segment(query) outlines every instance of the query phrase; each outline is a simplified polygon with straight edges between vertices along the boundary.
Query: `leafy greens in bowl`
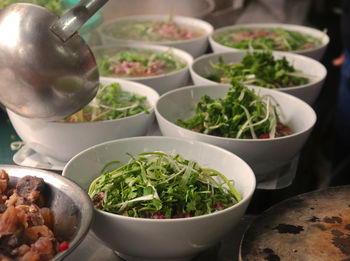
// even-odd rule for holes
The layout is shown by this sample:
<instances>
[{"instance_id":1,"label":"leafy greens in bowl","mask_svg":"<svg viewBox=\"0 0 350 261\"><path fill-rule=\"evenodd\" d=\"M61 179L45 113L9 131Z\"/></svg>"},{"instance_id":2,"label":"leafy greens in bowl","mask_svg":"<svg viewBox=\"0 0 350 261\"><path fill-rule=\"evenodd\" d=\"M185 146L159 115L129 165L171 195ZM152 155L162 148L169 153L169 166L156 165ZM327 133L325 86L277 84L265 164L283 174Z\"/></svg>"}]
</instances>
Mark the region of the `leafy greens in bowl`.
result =
<instances>
[{"instance_id":1,"label":"leafy greens in bowl","mask_svg":"<svg viewBox=\"0 0 350 261\"><path fill-rule=\"evenodd\" d=\"M87 192L90 184L104 172L108 172L116 178L122 170L126 175L137 174L137 180L131 178L124 181L128 183L117 181L111 184L110 193L105 194L106 203L119 190L127 189L125 196L130 195L129 191L137 186L141 182L148 185L134 191L141 194L137 196L154 197L154 189L155 187L160 198L164 192L169 196L167 204L179 204L183 216L187 213L186 209L182 210L180 202L187 199L186 208L192 209L196 206L202 206L202 198L213 192L207 184L203 193L197 193L191 185L198 173L190 173L200 166L204 169L210 168L222 174L234 187L241 199L238 203L221 210L202 215L182 218L168 218L164 219L139 217L127 216L111 213L95 208L95 218L92 229L96 236L123 258L127 260L185 260L189 260L198 253L216 244L237 224L244 213L248 205L255 188L255 177L250 167L241 159L232 153L218 147L205 143L181 138L148 136L122 139L107 142L92 147L76 155L64 168L63 175L79 184ZM159 176L177 166L181 168L172 176L175 180L159 184ZM159 201L154 199L146 201L142 202L150 208L156 208L160 206ZM222 182L221 178L213 176L218 185ZM174 156L164 158L161 152ZM149 160L153 164L149 166L142 163ZM110 164L105 168L106 163L119 161L119 163ZM170 167L164 171L162 167ZM228 189L228 185L223 185L223 187ZM153 186L154 182L160 186ZM130 155L134 156L130 161ZM176 175L182 168L182 172ZM175 179L182 174L181 178ZM138 163L139 159L143 161Z\"/></svg>"},{"instance_id":2,"label":"leafy greens in bowl","mask_svg":"<svg viewBox=\"0 0 350 261\"><path fill-rule=\"evenodd\" d=\"M230 181L222 173L210 168L204 168L195 161L188 159L184 159L181 155L159 151L145 152L136 155L130 155L130 161L126 164L120 167L107 171L114 162L107 163L102 172L102 175L96 178L91 184L89 190L89 194L96 208L109 212L125 216L157 219L190 217L208 214L227 208L237 203L242 200ZM117 183L119 189L114 190Z\"/></svg>"},{"instance_id":3,"label":"leafy greens in bowl","mask_svg":"<svg viewBox=\"0 0 350 261\"><path fill-rule=\"evenodd\" d=\"M254 90L250 90L245 86L238 82L233 82L231 87L223 98L212 99L209 95L202 96L200 101L195 106L195 114L187 119L177 119L176 124L180 126L191 130L200 133L228 138L247 139L251 139L274 138L286 136L292 134L291 128L282 123L280 119L278 105L272 96L267 94L263 95L256 94Z\"/></svg>"},{"instance_id":4,"label":"leafy greens in bowl","mask_svg":"<svg viewBox=\"0 0 350 261\"><path fill-rule=\"evenodd\" d=\"M159 97L158 93L149 87L138 83L120 79L116 80L112 79L100 79L103 86L112 84L108 92L103 92L101 97L96 99L105 102L103 104L93 101L93 106L86 111L82 111L72 117L71 122L51 122L35 119L26 118L7 110L11 122L20 138L32 149L42 155L66 162L79 152L93 145L106 141L121 138L145 135L154 120L154 107L156 102ZM126 91L129 98L128 104L123 104L115 100L115 95L120 98L119 86L113 83L116 82L119 84L123 95ZM146 107L142 107L143 97L147 97ZM135 98L136 96L136 101L129 102ZM79 122L80 118L83 122ZM91 111L96 109L96 112Z\"/></svg>"},{"instance_id":5,"label":"leafy greens in bowl","mask_svg":"<svg viewBox=\"0 0 350 261\"><path fill-rule=\"evenodd\" d=\"M96 58L100 73L103 78L122 78L142 83L154 88L157 92L161 94L178 87L185 86L189 79L189 67L193 61L192 56L185 52L179 49L162 46L143 44L113 44L109 45L101 46L91 48Z\"/></svg>"},{"instance_id":6,"label":"leafy greens in bowl","mask_svg":"<svg viewBox=\"0 0 350 261\"><path fill-rule=\"evenodd\" d=\"M277 170L290 163L293 158L298 155L306 141L316 121L316 115L312 108L304 102L288 94L270 89L252 86L247 87L261 97L270 97L272 103L258 106L259 99L249 100L252 96L242 88L237 92L228 92L233 85L223 84L210 84L179 88L161 96L156 105L156 116L162 135L169 136L182 137L206 142L227 149L241 157L252 167L259 181L267 178ZM281 131L277 129L278 121L289 127L292 133L283 127L283 132L289 135L275 135ZM248 99L247 104L242 100ZM196 103L199 109L197 114ZM272 104L279 106L273 108ZM178 122L179 118L182 122Z\"/></svg>"},{"instance_id":7,"label":"leafy greens in bowl","mask_svg":"<svg viewBox=\"0 0 350 261\"><path fill-rule=\"evenodd\" d=\"M170 47L174 47L185 51L196 57L202 54L207 50L208 44L208 37L213 31L212 25L202 20L193 17L158 15L155 14L151 15L137 15L120 17L103 24L99 29L103 44L109 44L116 43L123 44L136 43L162 45Z\"/></svg>"},{"instance_id":8,"label":"leafy greens in bowl","mask_svg":"<svg viewBox=\"0 0 350 261\"><path fill-rule=\"evenodd\" d=\"M219 61L216 63L211 63L213 68L216 72L207 76L208 79L221 83L229 83L234 80L242 82L243 84L247 84L274 89L275 88L283 88L304 85L310 82L306 75L304 76L301 71L297 71L293 65L289 63L285 56L279 59L275 59L271 52L264 51L262 52L247 52L241 62L233 63L224 63L222 56L219 57Z\"/></svg>"},{"instance_id":9,"label":"leafy greens in bowl","mask_svg":"<svg viewBox=\"0 0 350 261\"><path fill-rule=\"evenodd\" d=\"M317 98L321 90L327 74L326 68L319 62L311 58L292 53L272 51L257 51L252 52L240 51L234 52L232 51L220 53L214 53L202 56L196 59L190 68L190 72L193 80L196 85L205 84L213 84L221 81L226 82L233 80L238 80L245 84L271 88L291 94L303 100L309 104L313 104Z\"/></svg>"},{"instance_id":10,"label":"leafy greens in bowl","mask_svg":"<svg viewBox=\"0 0 350 261\"><path fill-rule=\"evenodd\" d=\"M223 27L215 30L209 39L210 44L214 52L218 52L244 50L267 50L291 52L300 54L319 60L321 59L329 42L329 38L326 33L313 28L299 25L276 23L256 23L252 24L241 24Z\"/></svg>"},{"instance_id":11,"label":"leafy greens in bowl","mask_svg":"<svg viewBox=\"0 0 350 261\"><path fill-rule=\"evenodd\" d=\"M112 83L103 85L101 83L95 98L86 106L78 112L64 119L63 122L88 122L119 119L136 115L142 112L149 113L148 109L152 108L151 107L147 100L147 96L143 96L123 90L118 82L114 82Z\"/></svg>"}]
</instances>

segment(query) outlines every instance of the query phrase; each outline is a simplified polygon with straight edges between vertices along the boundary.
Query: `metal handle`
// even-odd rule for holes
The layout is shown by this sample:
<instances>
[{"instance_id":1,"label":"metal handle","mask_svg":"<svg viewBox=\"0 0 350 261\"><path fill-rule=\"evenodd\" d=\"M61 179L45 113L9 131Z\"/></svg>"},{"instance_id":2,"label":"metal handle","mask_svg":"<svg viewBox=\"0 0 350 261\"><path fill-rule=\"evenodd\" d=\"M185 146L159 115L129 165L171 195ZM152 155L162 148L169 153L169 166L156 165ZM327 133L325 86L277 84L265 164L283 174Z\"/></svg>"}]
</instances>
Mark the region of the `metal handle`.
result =
<instances>
[{"instance_id":1,"label":"metal handle","mask_svg":"<svg viewBox=\"0 0 350 261\"><path fill-rule=\"evenodd\" d=\"M78 31L83 24L103 6L109 0L82 0L78 3L71 9L67 12L58 20L50 27L51 31L57 35L63 42L67 41L74 33Z\"/></svg>"}]
</instances>

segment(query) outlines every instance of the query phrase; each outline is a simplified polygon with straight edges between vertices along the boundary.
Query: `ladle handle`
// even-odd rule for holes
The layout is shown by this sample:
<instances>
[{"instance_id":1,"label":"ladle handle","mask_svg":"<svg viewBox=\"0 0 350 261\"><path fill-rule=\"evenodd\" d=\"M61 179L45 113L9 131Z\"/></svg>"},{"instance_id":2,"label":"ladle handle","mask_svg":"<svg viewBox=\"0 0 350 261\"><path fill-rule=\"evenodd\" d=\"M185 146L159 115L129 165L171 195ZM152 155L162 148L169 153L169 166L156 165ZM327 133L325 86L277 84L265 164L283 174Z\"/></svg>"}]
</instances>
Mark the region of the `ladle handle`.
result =
<instances>
[{"instance_id":1,"label":"ladle handle","mask_svg":"<svg viewBox=\"0 0 350 261\"><path fill-rule=\"evenodd\" d=\"M103 6L109 0L82 0L74 6L50 27L51 31L57 35L63 42L67 41L74 33L78 31L83 24Z\"/></svg>"}]
</instances>

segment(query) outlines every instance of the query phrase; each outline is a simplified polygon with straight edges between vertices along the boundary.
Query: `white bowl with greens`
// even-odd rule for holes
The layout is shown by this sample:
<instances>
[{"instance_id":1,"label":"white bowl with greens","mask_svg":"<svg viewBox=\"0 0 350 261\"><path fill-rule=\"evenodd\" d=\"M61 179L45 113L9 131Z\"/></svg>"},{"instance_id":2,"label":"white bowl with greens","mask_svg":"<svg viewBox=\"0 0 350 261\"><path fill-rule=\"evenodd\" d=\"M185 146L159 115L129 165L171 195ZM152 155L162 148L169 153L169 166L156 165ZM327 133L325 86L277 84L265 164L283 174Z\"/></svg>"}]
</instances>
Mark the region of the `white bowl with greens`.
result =
<instances>
[{"instance_id":1,"label":"white bowl with greens","mask_svg":"<svg viewBox=\"0 0 350 261\"><path fill-rule=\"evenodd\" d=\"M317 29L305 26L279 23L253 23L251 24L240 24L219 28L214 31L209 38L210 45L215 53L220 52L259 49L292 52L310 57L317 60L321 60L329 43L329 38L326 33Z\"/></svg>"},{"instance_id":2,"label":"white bowl with greens","mask_svg":"<svg viewBox=\"0 0 350 261\"><path fill-rule=\"evenodd\" d=\"M182 137L205 142L222 147L236 154L250 165L256 175L258 181L264 180L280 168L290 163L293 158L298 155L310 134L316 120L316 115L312 108L303 101L289 94L265 88L251 86L245 87L236 83L234 90L229 91L232 85L216 84L209 85L187 86L167 93L161 96L156 105L156 117L162 134L166 136ZM250 91L254 90L255 94Z\"/></svg>"},{"instance_id":3,"label":"white bowl with greens","mask_svg":"<svg viewBox=\"0 0 350 261\"><path fill-rule=\"evenodd\" d=\"M102 86L106 86L105 91L101 91L95 99L81 111L71 116L63 121L55 122L50 122L37 119L26 118L7 110L11 122L16 132L26 145L43 156L47 156L61 161L66 162L79 152L93 145L106 141L121 138L145 135L154 120L154 107L156 102L159 97L158 93L150 87L138 83L120 79L116 80L110 79L101 80Z\"/></svg>"},{"instance_id":4,"label":"white bowl with greens","mask_svg":"<svg viewBox=\"0 0 350 261\"><path fill-rule=\"evenodd\" d=\"M92 48L95 57L99 68L99 72L102 78L120 78L138 82L151 87L161 94L173 89L187 85L189 80L189 67L193 61L193 57L185 51L176 48L172 48L164 46L141 44L130 44L126 45L120 44L109 44L111 45L99 46Z\"/></svg>"},{"instance_id":5,"label":"white bowl with greens","mask_svg":"<svg viewBox=\"0 0 350 261\"><path fill-rule=\"evenodd\" d=\"M209 44L208 39L209 35L213 32L213 26L207 22L197 18L181 16L163 15L153 14L151 15L142 15L126 16L114 19L103 24L99 27L98 31L101 36L103 44L120 43L124 44L135 43L152 44L168 46L178 48L190 53L194 58L206 52Z\"/></svg>"},{"instance_id":6,"label":"white bowl with greens","mask_svg":"<svg viewBox=\"0 0 350 261\"><path fill-rule=\"evenodd\" d=\"M315 102L323 86L327 73L326 68L318 61L308 57L292 53L282 52L257 51L253 52L241 51L231 52L215 53L209 54L196 58L190 68L191 77L195 85L228 83L232 80L238 80L246 84L268 88L288 93L301 99L311 105Z\"/></svg>"},{"instance_id":7,"label":"white bowl with greens","mask_svg":"<svg viewBox=\"0 0 350 261\"><path fill-rule=\"evenodd\" d=\"M187 139L168 137L147 136L122 139L106 142L87 149L77 155L67 163L63 171L63 176L72 180L81 186L92 197L95 208L95 219L92 225L92 230L96 236L125 260L152 261L162 261L167 260L176 261L189 260L202 251L217 244L239 221L245 212L255 189L255 176L250 167L241 159L232 153L219 147L204 143ZM222 197L229 196L230 206L225 207L216 200ZM240 199L236 200L232 191L235 191ZM226 185L218 185L225 181Z\"/></svg>"}]
</instances>

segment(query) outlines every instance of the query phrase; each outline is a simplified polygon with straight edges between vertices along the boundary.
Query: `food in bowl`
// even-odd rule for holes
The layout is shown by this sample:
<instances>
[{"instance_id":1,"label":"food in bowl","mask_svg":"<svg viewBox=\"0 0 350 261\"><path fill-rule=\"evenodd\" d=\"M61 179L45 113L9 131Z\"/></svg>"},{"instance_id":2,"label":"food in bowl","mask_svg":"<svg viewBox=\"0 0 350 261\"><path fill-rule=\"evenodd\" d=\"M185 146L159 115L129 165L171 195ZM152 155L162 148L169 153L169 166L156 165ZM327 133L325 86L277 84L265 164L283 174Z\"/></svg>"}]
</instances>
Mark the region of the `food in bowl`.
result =
<instances>
[{"instance_id":1,"label":"food in bowl","mask_svg":"<svg viewBox=\"0 0 350 261\"><path fill-rule=\"evenodd\" d=\"M0 175L0 260L30 260L34 261L47 260L51 260L57 253L68 249L68 242L59 237L55 236L53 228L55 220L54 215L49 208L45 207L46 203L43 194L45 183L43 179L35 176L25 176L18 180L14 188L9 186L9 175L5 170L1 170Z\"/></svg>"},{"instance_id":2,"label":"food in bowl","mask_svg":"<svg viewBox=\"0 0 350 261\"><path fill-rule=\"evenodd\" d=\"M117 82L113 82L105 85L101 84L95 98L86 106L78 112L72 115L65 118L62 122L88 122L110 120L118 119L127 117L138 114L142 112L149 113L150 104L148 102L146 96L142 96L132 92L122 90L120 84Z\"/></svg>"},{"instance_id":3,"label":"food in bowl","mask_svg":"<svg viewBox=\"0 0 350 261\"><path fill-rule=\"evenodd\" d=\"M258 28L244 28L224 31L214 36L214 40L223 45L226 46L239 49L263 49L267 50L290 51L295 51L312 49L318 47L322 44L322 40L305 33L300 32L286 29L278 27L272 28L267 28L262 27Z\"/></svg>"},{"instance_id":4,"label":"food in bowl","mask_svg":"<svg viewBox=\"0 0 350 261\"><path fill-rule=\"evenodd\" d=\"M269 88L283 88L304 85L309 83L309 79L300 71L295 69L295 67L289 62L285 56L275 59L271 51L265 51L261 52L247 52L241 61L236 63L225 63L220 55L217 63L210 63L215 71L215 73L209 75L205 78L221 83L229 83L234 80L240 81L244 84L249 84Z\"/></svg>"},{"instance_id":5,"label":"food in bowl","mask_svg":"<svg viewBox=\"0 0 350 261\"><path fill-rule=\"evenodd\" d=\"M159 151L139 153L137 156L130 155L130 161L126 164L110 171L105 171L112 162L106 165L102 172L103 174L95 179L91 184L89 190L89 194L96 208L105 211L126 216L135 217L159 219L178 218L198 216L215 212L231 206L242 200L241 198L229 180L222 174L214 169L201 167L196 161L183 158L181 155Z\"/></svg>"},{"instance_id":6,"label":"food in bowl","mask_svg":"<svg viewBox=\"0 0 350 261\"><path fill-rule=\"evenodd\" d=\"M195 28L187 25L185 26L178 23L174 21L171 12L167 20L151 20L147 19L143 20L130 20L120 21L104 28L104 33L117 39L130 40L142 41L151 42L155 41L159 42L166 41L174 41L187 40L197 38L202 36L206 33L199 28Z\"/></svg>"},{"instance_id":7,"label":"food in bowl","mask_svg":"<svg viewBox=\"0 0 350 261\"><path fill-rule=\"evenodd\" d=\"M170 49L166 51L160 52L144 49L131 49L129 50L122 50L115 55L109 56L104 55L104 58L97 58L97 62L99 69L100 75L107 77L113 76L118 77L146 77L160 75L170 73L185 68L186 62L175 56L172 50Z\"/></svg>"},{"instance_id":8,"label":"food in bowl","mask_svg":"<svg viewBox=\"0 0 350 261\"><path fill-rule=\"evenodd\" d=\"M212 99L208 94L201 97L201 101L196 104L194 115L184 120L179 118L175 123L182 127L201 133L228 138L249 139L260 139L282 137L292 134L290 127L279 120L278 106L272 96L266 95L261 96L240 83L234 80L231 87L223 98Z\"/></svg>"}]
</instances>

